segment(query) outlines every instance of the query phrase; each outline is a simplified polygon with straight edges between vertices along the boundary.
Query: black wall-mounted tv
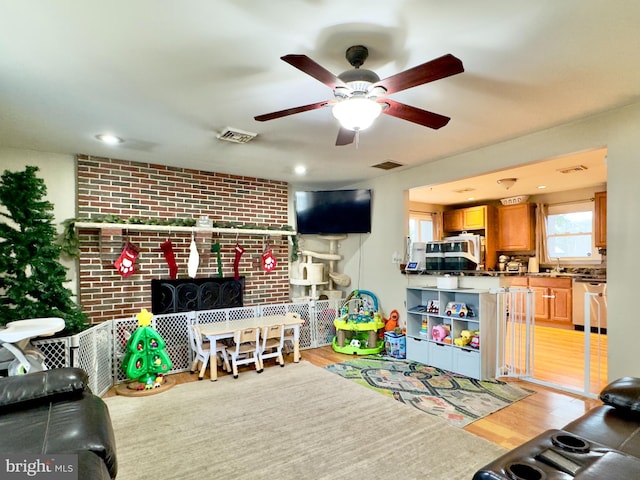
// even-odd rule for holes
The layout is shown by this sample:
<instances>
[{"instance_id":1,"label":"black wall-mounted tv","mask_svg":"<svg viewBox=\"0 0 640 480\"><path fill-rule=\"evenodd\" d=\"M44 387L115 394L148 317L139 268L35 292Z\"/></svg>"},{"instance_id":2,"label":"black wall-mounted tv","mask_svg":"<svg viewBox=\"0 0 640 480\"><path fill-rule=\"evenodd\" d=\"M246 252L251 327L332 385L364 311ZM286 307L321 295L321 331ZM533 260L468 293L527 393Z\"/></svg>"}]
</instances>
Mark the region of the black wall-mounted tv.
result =
<instances>
[{"instance_id":1,"label":"black wall-mounted tv","mask_svg":"<svg viewBox=\"0 0 640 480\"><path fill-rule=\"evenodd\" d=\"M332 234L371 233L371 209L372 191L368 189L356 189L354 190L307 191L295 191L295 209L297 228L297 232L301 234Z\"/></svg>"}]
</instances>

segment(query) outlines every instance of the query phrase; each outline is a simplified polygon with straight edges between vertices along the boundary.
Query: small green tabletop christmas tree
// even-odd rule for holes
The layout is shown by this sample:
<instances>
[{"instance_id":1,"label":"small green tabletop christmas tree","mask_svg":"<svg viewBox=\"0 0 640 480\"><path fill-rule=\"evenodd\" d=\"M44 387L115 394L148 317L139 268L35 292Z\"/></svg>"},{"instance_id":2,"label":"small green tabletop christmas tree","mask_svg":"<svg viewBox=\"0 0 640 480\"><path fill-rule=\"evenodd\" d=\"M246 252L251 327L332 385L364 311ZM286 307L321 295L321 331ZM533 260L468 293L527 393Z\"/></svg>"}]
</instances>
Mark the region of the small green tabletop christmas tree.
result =
<instances>
[{"instance_id":1,"label":"small green tabletop christmas tree","mask_svg":"<svg viewBox=\"0 0 640 480\"><path fill-rule=\"evenodd\" d=\"M122 366L128 378L137 381L146 388L159 387L162 383L162 375L172 368L172 363L165 349L165 342L157 331L150 325L153 314L144 309L135 316L138 320L138 327L127 341L126 350Z\"/></svg>"}]
</instances>

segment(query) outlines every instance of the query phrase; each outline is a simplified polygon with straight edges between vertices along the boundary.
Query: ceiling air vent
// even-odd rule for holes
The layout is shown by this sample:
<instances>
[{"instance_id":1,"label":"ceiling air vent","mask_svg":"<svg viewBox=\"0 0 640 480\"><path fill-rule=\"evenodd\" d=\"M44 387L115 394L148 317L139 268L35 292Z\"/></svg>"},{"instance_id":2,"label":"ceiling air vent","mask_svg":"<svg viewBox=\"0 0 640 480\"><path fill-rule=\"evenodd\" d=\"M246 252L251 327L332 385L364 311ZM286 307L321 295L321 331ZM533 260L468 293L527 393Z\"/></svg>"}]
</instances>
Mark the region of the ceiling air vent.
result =
<instances>
[{"instance_id":1,"label":"ceiling air vent","mask_svg":"<svg viewBox=\"0 0 640 480\"><path fill-rule=\"evenodd\" d=\"M227 141L235 143L247 143L256 137L258 134L254 133L241 130L236 128L226 127L222 132L218 134L217 138L220 140Z\"/></svg>"},{"instance_id":2,"label":"ceiling air vent","mask_svg":"<svg viewBox=\"0 0 640 480\"><path fill-rule=\"evenodd\" d=\"M577 166L566 167L556 170L564 174L570 173L573 173L587 170L589 168L583 165L575 165Z\"/></svg>"},{"instance_id":3,"label":"ceiling air vent","mask_svg":"<svg viewBox=\"0 0 640 480\"><path fill-rule=\"evenodd\" d=\"M392 161L387 161L374 165L371 166L374 168L378 168L384 170L389 170L403 166L402 164Z\"/></svg>"}]
</instances>

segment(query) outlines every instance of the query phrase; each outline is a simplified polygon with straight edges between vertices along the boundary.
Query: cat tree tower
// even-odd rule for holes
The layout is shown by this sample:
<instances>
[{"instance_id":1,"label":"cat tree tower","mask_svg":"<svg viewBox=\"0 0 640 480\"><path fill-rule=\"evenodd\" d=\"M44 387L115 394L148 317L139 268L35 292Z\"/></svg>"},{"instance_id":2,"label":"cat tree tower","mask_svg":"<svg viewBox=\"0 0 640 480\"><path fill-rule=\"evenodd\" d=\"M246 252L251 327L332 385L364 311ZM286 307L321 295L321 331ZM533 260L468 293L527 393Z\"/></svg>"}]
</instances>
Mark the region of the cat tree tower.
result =
<instances>
[{"instance_id":1,"label":"cat tree tower","mask_svg":"<svg viewBox=\"0 0 640 480\"><path fill-rule=\"evenodd\" d=\"M299 264L298 277L289 279L292 285L305 287L305 298L316 300L323 294L330 299L338 299L342 298L342 291L336 289L335 286L348 286L350 283L350 276L336 272L336 263L342 259L342 255L337 253L338 245L338 241L346 239L346 235L322 235L320 238L329 242L329 252L317 252L303 249L300 253L304 260ZM313 259L326 261L327 263L314 262ZM318 288L326 285L327 288L319 291ZM328 269L325 276L325 267L329 268Z\"/></svg>"}]
</instances>

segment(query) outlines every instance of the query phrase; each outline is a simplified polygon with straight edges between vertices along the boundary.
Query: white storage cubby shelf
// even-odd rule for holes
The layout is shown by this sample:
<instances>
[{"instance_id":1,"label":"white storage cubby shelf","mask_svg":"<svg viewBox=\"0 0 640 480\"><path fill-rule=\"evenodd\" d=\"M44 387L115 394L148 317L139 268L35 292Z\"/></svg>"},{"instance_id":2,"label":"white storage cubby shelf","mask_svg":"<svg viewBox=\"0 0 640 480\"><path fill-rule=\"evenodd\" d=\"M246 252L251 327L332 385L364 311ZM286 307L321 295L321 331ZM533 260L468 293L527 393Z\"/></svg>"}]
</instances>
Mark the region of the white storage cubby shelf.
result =
<instances>
[{"instance_id":1,"label":"white storage cubby shelf","mask_svg":"<svg viewBox=\"0 0 640 480\"><path fill-rule=\"evenodd\" d=\"M496 348L496 297L485 290L467 289L438 289L434 287L408 287L406 305L407 306L406 337L407 359L477 379L495 378ZM479 348L454 345L454 339L460 337L462 330L479 331ZM461 317L453 313L449 317L446 313L446 305L451 302L463 303L471 309L472 315ZM445 325L450 329L451 343L432 339L432 328L438 325Z\"/></svg>"}]
</instances>

